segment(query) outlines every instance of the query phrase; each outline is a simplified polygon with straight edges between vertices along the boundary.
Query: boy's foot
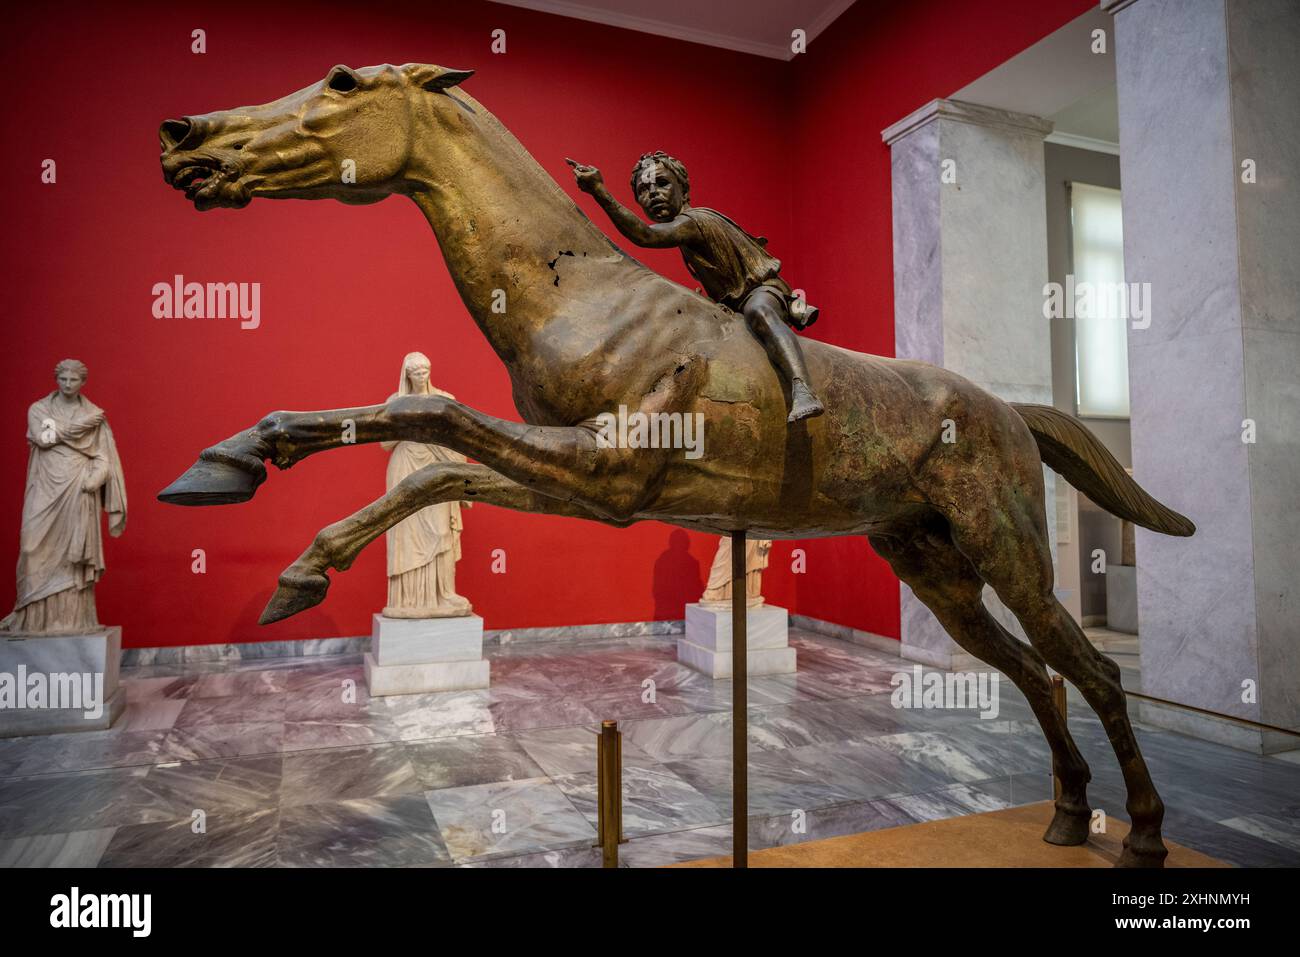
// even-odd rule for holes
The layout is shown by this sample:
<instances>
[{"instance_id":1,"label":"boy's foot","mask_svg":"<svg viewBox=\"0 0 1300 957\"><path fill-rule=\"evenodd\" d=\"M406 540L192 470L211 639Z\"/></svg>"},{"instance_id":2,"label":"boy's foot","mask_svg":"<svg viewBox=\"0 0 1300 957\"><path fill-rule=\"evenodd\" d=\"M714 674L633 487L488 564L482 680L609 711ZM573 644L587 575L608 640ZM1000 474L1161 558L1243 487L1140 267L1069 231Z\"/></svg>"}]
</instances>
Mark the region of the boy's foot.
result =
<instances>
[{"instance_id":1,"label":"boy's foot","mask_svg":"<svg viewBox=\"0 0 1300 957\"><path fill-rule=\"evenodd\" d=\"M791 409L787 419L788 424L822 415L825 410L823 404L801 379L796 379L792 384L791 396L792 394Z\"/></svg>"}]
</instances>

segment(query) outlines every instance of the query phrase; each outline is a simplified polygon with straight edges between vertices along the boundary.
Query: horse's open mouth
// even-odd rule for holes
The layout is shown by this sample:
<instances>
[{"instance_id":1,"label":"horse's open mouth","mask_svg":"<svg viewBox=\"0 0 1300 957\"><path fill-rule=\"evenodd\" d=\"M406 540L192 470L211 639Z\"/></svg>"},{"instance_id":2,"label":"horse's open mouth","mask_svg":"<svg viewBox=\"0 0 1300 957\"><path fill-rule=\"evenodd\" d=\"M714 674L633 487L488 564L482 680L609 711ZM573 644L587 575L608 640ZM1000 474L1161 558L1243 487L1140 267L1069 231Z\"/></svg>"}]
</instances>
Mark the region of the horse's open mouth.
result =
<instances>
[{"instance_id":1,"label":"horse's open mouth","mask_svg":"<svg viewBox=\"0 0 1300 957\"><path fill-rule=\"evenodd\" d=\"M194 201L203 188L213 186L221 180L221 172L211 167L202 165L189 165L181 169L173 176L171 185L175 188L184 192L187 199Z\"/></svg>"}]
</instances>

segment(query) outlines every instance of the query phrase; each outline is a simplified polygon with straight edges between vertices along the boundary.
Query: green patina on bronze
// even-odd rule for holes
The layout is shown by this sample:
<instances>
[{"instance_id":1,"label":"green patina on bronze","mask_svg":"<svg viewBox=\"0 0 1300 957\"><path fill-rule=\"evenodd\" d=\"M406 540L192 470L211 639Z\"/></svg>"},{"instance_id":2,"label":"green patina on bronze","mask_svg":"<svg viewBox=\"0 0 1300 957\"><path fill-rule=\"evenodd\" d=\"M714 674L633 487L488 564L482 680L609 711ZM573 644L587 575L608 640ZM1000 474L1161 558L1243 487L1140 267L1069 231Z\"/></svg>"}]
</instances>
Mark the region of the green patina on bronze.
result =
<instances>
[{"instance_id":1,"label":"green patina on bronze","mask_svg":"<svg viewBox=\"0 0 1300 957\"><path fill-rule=\"evenodd\" d=\"M158 496L167 503L201 505L245 502L266 477L265 460L285 469L308 455L344 446L344 422L355 425L355 443L405 439L448 446L482 463L430 465L363 510L324 529L284 574L261 620L275 622L324 600L330 569L346 570L363 547L401 519L434 501L473 500L517 510L580 517L620 527L649 518L717 535L742 529L763 539L864 535L963 648L1004 672L1025 693L1048 739L1062 790L1046 841L1074 845L1088 837L1087 769L1053 703L1046 664L1074 683L1104 723L1126 779L1131 827L1121 864L1160 865L1166 853L1159 834L1163 811L1129 725L1117 666L1094 649L1054 595L1041 466L1044 462L1110 512L1161 533L1189 536L1193 524L1149 497L1076 419L1049 407L1006 403L954 373L922 363L863 355L810 339L802 343L808 369L826 404L825 415L788 424L789 390L739 316L649 270L609 241L493 115L458 86L471 74L423 64L331 70L324 80L274 102L162 123L163 177L201 209L240 208L256 197L376 202L396 193L412 199L426 216L467 309L508 370L521 422L504 421L439 396L409 396L376 406L318 412L277 412L202 453L198 462ZM679 449L602 448L596 441L597 415L630 409L704 416L705 454L692 460ZM986 610L980 596L988 583L1026 629L1030 646L1009 634Z\"/></svg>"}]
</instances>

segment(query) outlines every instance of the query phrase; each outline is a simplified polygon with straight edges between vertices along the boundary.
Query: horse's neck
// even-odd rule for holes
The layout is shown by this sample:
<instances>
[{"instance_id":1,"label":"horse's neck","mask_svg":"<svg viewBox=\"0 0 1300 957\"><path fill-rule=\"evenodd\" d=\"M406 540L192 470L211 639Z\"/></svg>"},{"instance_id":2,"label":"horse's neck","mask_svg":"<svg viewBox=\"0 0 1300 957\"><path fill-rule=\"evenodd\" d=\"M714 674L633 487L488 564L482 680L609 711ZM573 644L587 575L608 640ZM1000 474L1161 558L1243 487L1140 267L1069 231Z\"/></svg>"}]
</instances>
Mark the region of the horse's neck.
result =
<instances>
[{"instance_id":1,"label":"horse's neck","mask_svg":"<svg viewBox=\"0 0 1300 957\"><path fill-rule=\"evenodd\" d=\"M413 195L434 230L450 271L465 304L498 353L506 358L524 346L527 335L566 310L563 305L579 283L557 284L555 262L567 253L586 260L586 267L622 261L634 269L636 265L609 241L493 115L459 90L457 96L471 105L473 112L460 115L461 122L430 130L416 142L416 159L429 171L427 188Z\"/></svg>"}]
</instances>

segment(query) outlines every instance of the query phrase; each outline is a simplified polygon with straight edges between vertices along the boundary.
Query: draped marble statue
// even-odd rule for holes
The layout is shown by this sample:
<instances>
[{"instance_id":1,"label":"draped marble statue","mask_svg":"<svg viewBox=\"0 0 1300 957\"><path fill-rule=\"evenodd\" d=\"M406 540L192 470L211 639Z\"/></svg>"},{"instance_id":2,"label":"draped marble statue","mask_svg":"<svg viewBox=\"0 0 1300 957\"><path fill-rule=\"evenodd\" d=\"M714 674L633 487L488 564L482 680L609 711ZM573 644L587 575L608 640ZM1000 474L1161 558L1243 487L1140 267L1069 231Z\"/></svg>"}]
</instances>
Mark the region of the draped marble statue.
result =
<instances>
[{"instance_id":1,"label":"draped marble statue","mask_svg":"<svg viewBox=\"0 0 1300 957\"><path fill-rule=\"evenodd\" d=\"M88 375L86 366L76 359L65 359L55 367L57 390L29 406L26 437L30 447L17 572L17 598L14 611L0 623L0 631L25 634L79 634L99 629L93 589L105 569L100 511L108 512L109 533L117 538L125 529L127 505L123 471L104 411L80 394Z\"/></svg>"},{"instance_id":2,"label":"draped marble statue","mask_svg":"<svg viewBox=\"0 0 1300 957\"><path fill-rule=\"evenodd\" d=\"M388 601L382 615L392 618L421 618L465 616L472 612L471 602L456 593L454 584L455 564L461 557L460 535L463 528L460 501L448 501L427 506L387 530ZM433 463L465 463L465 455L441 446L410 441L384 441L380 446L390 452L385 488L390 492L405 478ZM411 395L433 395L455 398L430 384L430 362L423 353L413 352L404 357L398 391L390 399Z\"/></svg>"},{"instance_id":3,"label":"draped marble statue","mask_svg":"<svg viewBox=\"0 0 1300 957\"><path fill-rule=\"evenodd\" d=\"M731 540L729 536L721 536L704 591L699 603L706 607L712 606L730 608L732 597ZM745 560L746 578L746 603L748 608L760 607L764 601L761 593L761 573L768 565L772 541L764 539L747 539Z\"/></svg>"}]
</instances>

